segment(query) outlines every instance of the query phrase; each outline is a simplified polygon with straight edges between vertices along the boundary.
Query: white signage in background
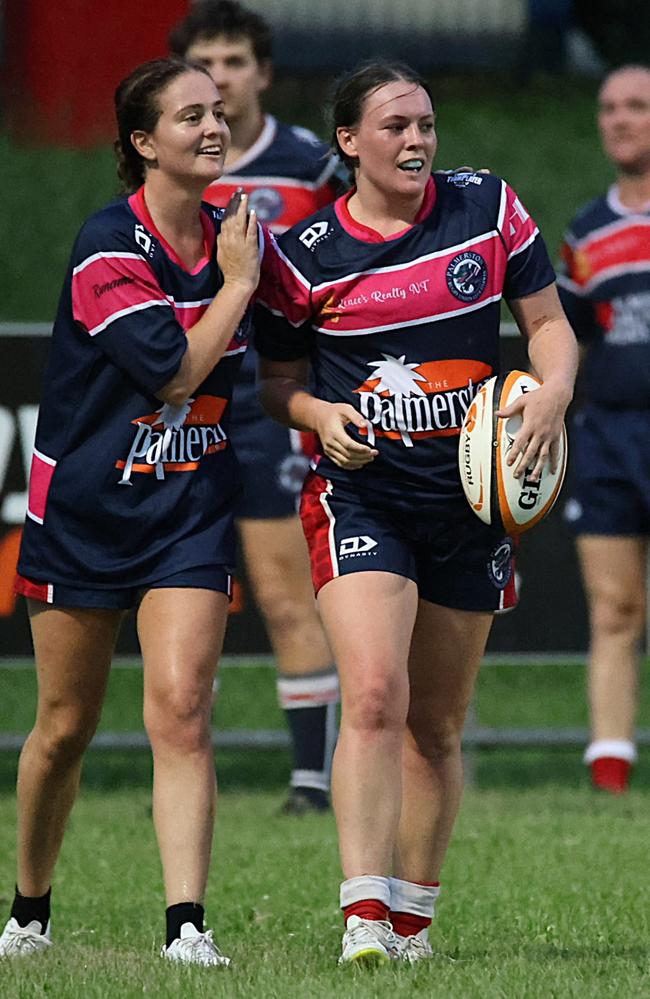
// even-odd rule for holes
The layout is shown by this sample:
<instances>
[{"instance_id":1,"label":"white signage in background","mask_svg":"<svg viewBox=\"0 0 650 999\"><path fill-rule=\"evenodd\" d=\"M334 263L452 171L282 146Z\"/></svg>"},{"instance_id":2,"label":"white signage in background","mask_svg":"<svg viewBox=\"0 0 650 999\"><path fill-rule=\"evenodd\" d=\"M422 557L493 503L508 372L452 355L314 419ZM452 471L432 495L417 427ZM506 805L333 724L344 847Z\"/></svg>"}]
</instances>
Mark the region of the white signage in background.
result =
<instances>
[{"instance_id":1,"label":"white signage in background","mask_svg":"<svg viewBox=\"0 0 650 999\"><path fill-rule=\"evenodd\" d=\"M16 448L19 448L24 472L25 490L10 492L5 495L0 510L0 520L7 525L20 525L24 522L27 506L27 489L38 414L38 405L20 405L16 413L5 407L0 407L0 495L4 492L9 466Z\"/></svg>"}]
</instances>

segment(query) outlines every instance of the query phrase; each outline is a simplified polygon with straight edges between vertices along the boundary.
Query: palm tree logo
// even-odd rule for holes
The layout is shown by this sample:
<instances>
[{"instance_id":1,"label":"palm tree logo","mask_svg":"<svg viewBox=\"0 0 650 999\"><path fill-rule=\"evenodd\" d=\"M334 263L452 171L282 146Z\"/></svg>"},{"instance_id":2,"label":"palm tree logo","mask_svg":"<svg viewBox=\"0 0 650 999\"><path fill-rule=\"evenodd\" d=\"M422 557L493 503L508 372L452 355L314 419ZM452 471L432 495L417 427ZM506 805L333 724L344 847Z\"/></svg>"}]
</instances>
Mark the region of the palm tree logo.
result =
<instances>
[{"instance_id":1,"label":"palm tree logo","mask_svg":"<svg viewBox=\"0 0 650 999\"><path fill-rule=\"evenodd\" d=\"M382 353L383 360L370 362L368 366L375 369L375 376L379 380L373 391L378 394L384 393L394 396L426 396L426 392L419 383L428 381L427 377L417 371L418 363L406 363L406 354L398 358ZM398 426L402 441L408 448L413 446L412 440L406 428L403 424Z\"/></svg>"}]
</instances>

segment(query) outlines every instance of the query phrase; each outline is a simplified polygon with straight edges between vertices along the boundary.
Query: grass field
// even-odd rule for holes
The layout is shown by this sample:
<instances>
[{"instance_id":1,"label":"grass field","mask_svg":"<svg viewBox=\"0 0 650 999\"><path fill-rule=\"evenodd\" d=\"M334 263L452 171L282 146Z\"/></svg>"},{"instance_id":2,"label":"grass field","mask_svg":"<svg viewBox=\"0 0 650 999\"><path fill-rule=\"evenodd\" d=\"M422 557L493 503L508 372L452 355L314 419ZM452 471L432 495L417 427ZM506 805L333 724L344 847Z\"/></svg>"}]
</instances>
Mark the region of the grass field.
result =
<instances>
[{"instance_id":1,"label":"grass field","mask_svg":"<svg viewBox=\"0 0 650 999\"><path fill-rule=\"evenodd\" d=\"M642 999L650 994L650 941L647 895L647 834L650 799L650 752L643 751L633 791L623 800L594 795L587 787L577 751L498 751L475 754L475 786L468 790L444 873L443 894L433 937L438 956L429 966L360 972L335 967L342 922L337 907L338 863L333 818L319 816L296 820L277 816L289 767L286 751L219 752L217 762L222 793L207 911L222 948L234 958L233 969L180 969L164 966L157 957L162 931L161 879L149 813L150 759L146 752L89 753L82 792L69 829L55 883L54 932L58 947L29 964L0 964L0 996L15 999L46 996L121 999L143 995L261 999L377 999L384 996L443 996L447 999ZM480 724L528 726L585 724L580 666L486 666L479 682L475 709ZM252 666L224 669L216 722L220 728L279 728L282 718L274 702L273 670ZM14 754L0 755L0 910L7 911L14 874ZM117 731L141 727L141 678L138 670L115 669L101 727ZM24 731L33 717L34 677L30 671L0 669L0 731ZM640 724L650 723L650 671L645 667Z\"/></svg>"},{"instance_id":2,"label":"grass field","mask_svg":"<svg viewBox=\"0 0 650 999\"><path fill-rule=\"evenodd\" d=\"M525 91L500 76L436 78L431 82L438 113L439 150L436 164L442 168L467 163L476 167L485 166L510 181L541 227L553 257L557 252L561 234L578 205L602 191L612 178L600 150L594 123L594 82L570 79L540 80ZM0 135L0 170L8 206L0 216L0 320L27 321L50 321L53 317L72 242L82 220L116 194L116 180L112 151L108 148L82 151L40 147L19 149L6 135ZM269 108L283 118L305 124L324 134L322 111L326 89L324 80L280 82L274 89Z\"/></svg>"}]
</instances>

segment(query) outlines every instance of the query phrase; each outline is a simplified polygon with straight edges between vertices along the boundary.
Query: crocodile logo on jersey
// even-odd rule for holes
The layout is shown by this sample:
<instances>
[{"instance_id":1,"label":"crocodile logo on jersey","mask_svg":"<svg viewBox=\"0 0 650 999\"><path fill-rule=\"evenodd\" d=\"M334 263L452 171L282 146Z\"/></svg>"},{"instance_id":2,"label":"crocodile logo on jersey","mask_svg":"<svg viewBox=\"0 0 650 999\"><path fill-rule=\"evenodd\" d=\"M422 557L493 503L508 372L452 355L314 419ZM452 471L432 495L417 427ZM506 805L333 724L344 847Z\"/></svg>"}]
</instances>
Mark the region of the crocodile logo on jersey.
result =
<instances>
[{"instance_id":1,"label":"crocodile logo on jersey","mask_svg":"<svg viewBox=\"0 0 650 999\"><path fill-rule=\"evenodd\" d=\"M168 472L191 472L197 470L204 456L223 450L227 445L227 437L220 423L227 404L227 399L208 395L200 395L196 399L190 398L180 406L163 405L157 412L133 419L132 425L136 428L127 458L116 462L115 467L123 471L118 485L132 485L132 477L134 473L154 474L157 480L164 480Z\"/></svg>"},{"instance_id":2,"label":"crocodile logo on jersey","mask_svg":"<svg viewBox=\"0 0 650 999\"><path fill-rule=\"evenodd\" d=\"M455 297L464 302L473 302L479 299L485 288L487 281L487 266L483 257L479 254L472 251L466 251L455 256L448 265L446 273L446 278L448 289Z\"/></svg>"},{"instance_id":3,"label":"crocodile logo on jersey","mask_svg":"<svg viewBox=\"0 0 650 999\"><path fill-rule=\"evenodd\" d=\"M495 548L491 553L487 564L488 576L495 587L499 590L505 589L511 579L513 571L513 560L512 562L514 547L511 538L505 537Z\"/></svg>"},{"instance_id":4,"label":"crocodile logo on jersey","mask_svg":"<svg viewBox=\"0 0 650 999\"><path fill-rule=\"evenodd\" d=\"M275 188L267 187L260 187L250 192L249 197L249 205L250 209L255 211L259 220L264 223L269 224L277 220L283 213L285 209L285 201L281 194Z\"/></svg>"},{"instance_id":5,"label":"crocodile logo on jersey","mask_svg":"<svg viewBox=\"0 0 650 999\"><path fill-rule=\"evenodd\" d=\"M358 389L360 411L369 423L367 430L368 442L371 446L376 436L401 440L406 447L412 447L417 440L431 437L458 436L463 419L480 387L493 373L490 365L473 359L458 359L407 364L405 355L397 357L382 353L382 360L369 362L368 366L375 371Z\"/></svg>"}]
</instances>

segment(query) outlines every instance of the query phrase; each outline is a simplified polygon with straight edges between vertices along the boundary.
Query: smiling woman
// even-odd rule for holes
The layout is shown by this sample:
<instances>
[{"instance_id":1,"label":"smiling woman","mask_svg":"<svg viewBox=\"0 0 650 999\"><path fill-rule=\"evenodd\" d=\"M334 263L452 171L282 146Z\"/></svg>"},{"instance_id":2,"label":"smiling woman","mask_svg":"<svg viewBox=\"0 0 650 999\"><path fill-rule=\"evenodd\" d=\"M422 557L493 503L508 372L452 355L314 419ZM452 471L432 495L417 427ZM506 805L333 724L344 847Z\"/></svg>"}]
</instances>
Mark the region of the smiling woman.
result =
<instances>
[{"instance_id":1,"label":"smiling woman","mask_svg":"<svg viewBox=\"0 0 650 999\"><path fill-rule=\"evenodd\" d=\"M529 357L544 383L499 414L524 417L511 452L517 471L537 477L552 452L573 387L577 357L574 337L558 303L553 271L538 229L509 185L498 177L464 173L430 175L436 148L434 108L428 86L406 65L374 62L339 80L333 99L333 143L351 170L355 185L349 193L288 231L267 247L259 296L257 346L262 358L262 397L270 413L284 423L319 434L321 453L304 486L301 511L321 615L338 664L342 691L342 718L333 771L333 791L344 879L339 890L345 921L341 961L417 961L432 954L427 935L439 889L439 875L462 794L461 735L466 711L495 610L514 602L513 543L503 530L479 522L464 499L456 455L462 419L481 385L498 370L500 301L505 295L529 344Z\"/></svg>"},{"instance_id":2,"label":"smiling woman","mask_svg":"<svg viewBox=\"0 0 650 999\"><path fill-rule=\"evenodd\" d=\"M240 485L228 434L232 384L250 333L248 307L259 273L257 223L244 198L230 217L200 201L205 186L221 175L229 138L220 94L206 71L179 59L161 59L139 66L116 89L119 171L127 196L88 219L74 246L56 320L37 430L16 590L27 597L39 680L37 719L19 763L17 889L10 918L0 939L0 956L29 955L50 946L50 883L79 780L83 753L94 732L102 706L113 651L124 612L135 606L144 664L144 718L154 758L153 812L167 894L165 959L215 966L229 965L203 927L203 901L211 849L216 790L210 735L211 690L227 617L234 552L233 507Z\"/></svg>"}]
</instances>

